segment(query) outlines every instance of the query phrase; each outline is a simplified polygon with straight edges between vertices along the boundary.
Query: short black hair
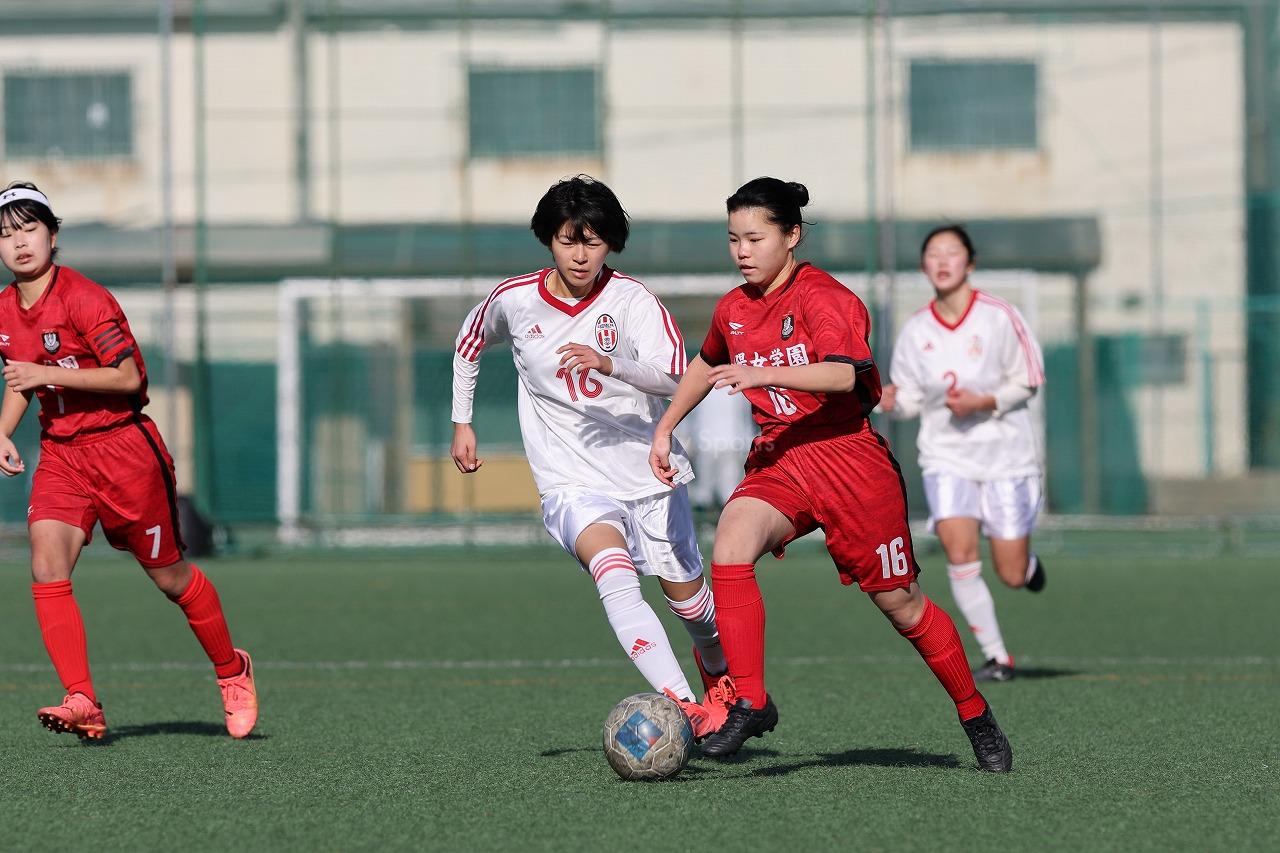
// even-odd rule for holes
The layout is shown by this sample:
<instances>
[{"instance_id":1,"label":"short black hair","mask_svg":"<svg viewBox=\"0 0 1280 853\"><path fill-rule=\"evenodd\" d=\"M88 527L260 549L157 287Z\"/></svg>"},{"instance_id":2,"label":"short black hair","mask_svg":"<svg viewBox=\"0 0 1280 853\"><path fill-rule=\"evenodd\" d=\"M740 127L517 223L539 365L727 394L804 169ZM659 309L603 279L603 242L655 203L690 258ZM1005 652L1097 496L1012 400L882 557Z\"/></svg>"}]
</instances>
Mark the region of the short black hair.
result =
<instances>
[{"instance_id":1,"label":"short black hair","mask_svg":"<svg viewBox=\"0 0 1280 853\"><path fill-rule=\"evenodd\" d=\"M604 241L612 252L622 252L629 235L628 216L613 191L605 184L585 174L581 174L560 181L551 187L539 201L529 226L543 245L550 247L552 241L563 226L568 222L572 237L577 241L582 241L588 229Z\"/></svg>"},{"instance_id":2,"label":"short black hair","mask_svg":"<svg viewBox=\"0 0 1280 853\"><path fill-rule=\"evenodd\" d=\"M44 224L52 234L58 233L62 220L56 217L51 209L40 203L29 199L22 199L0 206L0 228L9 227L21 227L33 221L38 221ZM15 189L27 189L39 192L38 187L33 183L25 181L13 181L0 192ZM50 256L55 259L59 251L55 246Z\"/></svg>"},{"instance_id":3,"label":"short black hair","mask_svg":"<svg viewBox=\"0 0 1280 853\"><path fill-rule=\"evenodd\" d=\"M786 234L798 226L802 227L806 224L801 215L801 209L809 203L809 193L805 185L795 182L785 182L779 179L765 176L754 179L739 187L737 191L726 200L727 213L731 214L740 209L758 207L768 211L767 220L776 225Z\"/></svg>"},{"instance_id":4,"label":"short black hair","mask_svg":"<svg viewBox=\"0 0 1280 853\"><path fill-rule=\"evenodd\" d=\"M946 233L953 233L964 246L967 252L969 263L975 263L977 254L972 241L965 228L959 224L948 224L933 228L925 237L921 245L920 253L923 260L928 245L934 237Z\"/></svg>"},{"instance_id":5,"label":"short black hair","mask_svg":"<svg viewBox=\"0 0 1280 853\"><path fill-rule=\"evenodd\" d=\"M22 226L34 221L41 221L53 234L59 231L61 220L54 215L51 209L40 203L29 199L21 199L4 205L0 210L0 224L6 223L12 226ZM26 189L40 192L34 183L23 181L13 181L0 192L15 189Z\"/></svg>"}]
</instances>

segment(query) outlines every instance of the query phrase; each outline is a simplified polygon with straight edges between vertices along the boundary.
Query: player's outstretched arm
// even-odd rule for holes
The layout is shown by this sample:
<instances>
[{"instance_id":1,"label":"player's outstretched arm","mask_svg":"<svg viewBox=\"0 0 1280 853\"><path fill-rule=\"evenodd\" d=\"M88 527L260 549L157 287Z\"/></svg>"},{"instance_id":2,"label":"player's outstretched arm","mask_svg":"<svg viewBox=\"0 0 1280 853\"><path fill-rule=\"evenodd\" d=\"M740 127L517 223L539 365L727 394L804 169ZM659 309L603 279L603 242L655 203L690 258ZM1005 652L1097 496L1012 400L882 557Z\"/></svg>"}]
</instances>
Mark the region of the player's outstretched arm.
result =
<instances>
[{"instance_id":1,"label":"player's outstretched arm","mask_svg":"<svg viewBox=\"0 0 1280 853\"><path fill-rule=\"evenodd\" d=\"M708 377L711 368L697 355L688 365L687 369L672 398L671 403L656 426L649 460L652 471L659 480L674 488L674 479L678 472L670 463L671 435L680 422L710 393L711 387Z\"/></svg>"},{"instance_id":2,"label":"player's outstretched arm","mask_svg":"<svg viewBox=\"0 0 1280 853\"><path fill-rule=\"evenodd\" d=\"M25 464L11 438L29 405L30 398L29 394L15 391L6 388L0 391L3 396L3 401L0 405L0 471L6 476L15 476L25 471Z\"/></svg>"},{"instance_id":3,"label":"player's outstretched arm","mask_svg":"<svg viewBox=\"0 0 1280 853\"><path fill-rule=\"evenodd\" d=\"M572 372L582 372L594 370L602 375L611 376L647 394L663 397L671 397L678 386L680 376L666 372L656 365L615 356L607 356L586 345L571 342L555 350L561 357L560 366Z\"/></svg>"},{"instance_id":4,"label":"player's outstretched arm","mask_svg":"<svg viewBox=\"0 0 1280 853\"><path fill-rule=\"evenodd\" d=\"M731 363L717 366L709 370L708 379L715 388L728 388L730 395L747 389L769 386L813 393L847 393L853 390L857 382L855 365L842 361L830 361L806 365L786 366L756 366Z\"/></svg>"},{"instance_id":5,"label":"player's outstretched arm","mask_svg":"<svg viewBox=\"0 0 1280 853\"><path fill-rule=\"evenodd\" d=\"M110 394L135 394L141 389L142 381L136 362L131 358L125 357L117 366L105 366L96 368L72 369L55 366L13 361L7 361L3 370L4 380L12 391L30 391L43 386L54 386L85 391Z\"/></svg>"}]
</instances>

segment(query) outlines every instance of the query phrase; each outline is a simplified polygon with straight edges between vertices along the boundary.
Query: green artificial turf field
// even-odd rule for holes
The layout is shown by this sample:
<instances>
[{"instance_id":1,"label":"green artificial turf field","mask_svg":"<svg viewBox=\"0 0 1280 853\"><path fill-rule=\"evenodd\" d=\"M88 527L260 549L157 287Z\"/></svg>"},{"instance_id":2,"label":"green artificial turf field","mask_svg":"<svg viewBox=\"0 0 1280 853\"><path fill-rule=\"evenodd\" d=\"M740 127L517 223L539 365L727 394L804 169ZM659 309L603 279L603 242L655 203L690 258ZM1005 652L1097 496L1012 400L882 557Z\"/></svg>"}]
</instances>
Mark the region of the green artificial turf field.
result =
<instances>
[{"instance_id":1,"label":"green artificial turf field","mask_svg":"<svg viewBox=\"0 0 1280 853\"><path fill-rule=\"evenodd\" d=\"M0 848L9 849L429 849L668 850L717 849L1280 849L1280 635L1272 615L1280 599L1280 571L1268 560L1051 559L1048 589L1040 597L992 586L1021 677L986 691L1015 748L1014 774L980 775L947 696L912 650L857 591L840 587L824 556L798 545L786 562L761 561L769 624L769 683L782 715L778 730L727 762L696 758L676 780L657 784L623 783L606 767L599 726L615 700L647 689L609 632L589 581L554 549L422 551L400 556L345 554L204 563L221 594L236 641L255 655L263 713L255 736L240 743L225 737L213 674L181 616L130 562L95 547L75 575L97 684L110 728L106 743L90 745L39 728L34 710L62 696L36 632L24 565L7 562L0 611ZM927 562L924 588L955 613L937 558ZM664 621L683 651L684 633L665 611Z\"/></svg>"}]
</instances>

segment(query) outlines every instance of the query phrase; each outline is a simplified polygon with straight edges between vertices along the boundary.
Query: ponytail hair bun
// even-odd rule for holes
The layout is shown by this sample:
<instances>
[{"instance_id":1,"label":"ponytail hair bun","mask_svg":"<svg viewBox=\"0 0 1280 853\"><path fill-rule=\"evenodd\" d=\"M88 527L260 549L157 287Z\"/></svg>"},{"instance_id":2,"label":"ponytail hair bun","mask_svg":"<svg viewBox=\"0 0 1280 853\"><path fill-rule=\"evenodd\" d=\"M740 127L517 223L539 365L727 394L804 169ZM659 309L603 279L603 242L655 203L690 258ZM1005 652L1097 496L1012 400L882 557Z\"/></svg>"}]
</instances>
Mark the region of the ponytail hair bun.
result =
<instances>
[{"instance_id":1,"label":"ponytail hair bun","mask_svg":"<svg viewBox=\"0 0 1280 853\"><path fill-rule=\"evenodd\" d=\"M726 200L727 212L731 214L744 208L761 208L767 211L767 219L786 233L805 224L800 210L810 202L809 192L803 184L796 182L786 182L773 177L759 177L744 184Z\"/></svg>"}]
</instances>

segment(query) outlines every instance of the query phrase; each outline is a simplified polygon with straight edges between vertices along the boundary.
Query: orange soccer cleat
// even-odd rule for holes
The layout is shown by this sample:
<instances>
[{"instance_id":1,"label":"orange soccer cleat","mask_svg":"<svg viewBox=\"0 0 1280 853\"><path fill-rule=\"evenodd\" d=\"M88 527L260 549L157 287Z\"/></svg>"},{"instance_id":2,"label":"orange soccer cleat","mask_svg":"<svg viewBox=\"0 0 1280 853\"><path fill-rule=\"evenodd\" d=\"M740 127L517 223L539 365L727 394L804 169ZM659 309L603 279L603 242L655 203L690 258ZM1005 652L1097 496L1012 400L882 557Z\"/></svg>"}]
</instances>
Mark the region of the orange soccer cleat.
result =
<instances>
[{"instance_id":1,"label":"orange soccer cleat","mask_svg":"<svg viewBox=\"0 0 1280 853\"><path fill-rule=\"evenodd\" d=\"M668 689L664 690L665 694L678 704L689 720L693 729L695 741L699 741L717 731L726 721L729 709L736 698L736 692L729 676L723 675L708 689L701 703L682 700Z\"/></svg>"},{"instance_id":2,"label":"orange soccer cleat","mask_svg":"<svg viewBox=\"0 0 1280 853\"><path fill-rule=\"evenodd\" d=\"M65 695L61 705L42 708L37 712L38 719L49 731L58 732L73 733L82 739L102 739L106 730L105 718L100 704L96 703L82 692Z\"/></svg>"},{"instance_id":3,"label":"orange soccer cleat","mask_svg":"<svg viewBox=\"0 0 1280 853\"><path fill-rule=\"evenodd\" d=\"M252 661L248 653L240 649L236 649L236 654L243 660L244 668L241 674L217 680L222 695L228 732L234 738L243 738L251 733L256 723L258 714L258 704L254 679Z\"/></svg>"}]
</instances>

